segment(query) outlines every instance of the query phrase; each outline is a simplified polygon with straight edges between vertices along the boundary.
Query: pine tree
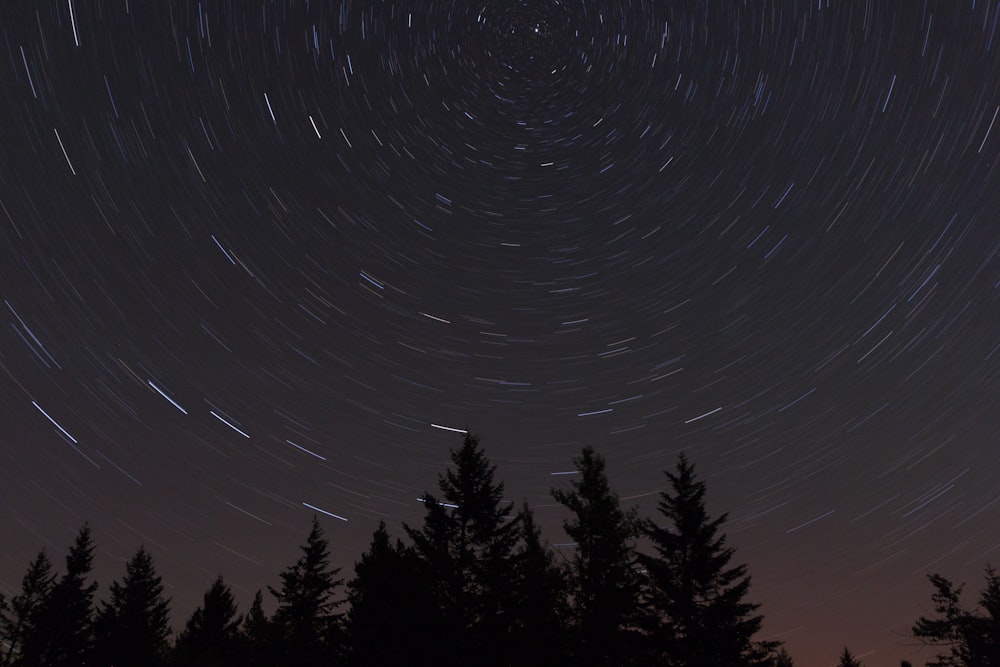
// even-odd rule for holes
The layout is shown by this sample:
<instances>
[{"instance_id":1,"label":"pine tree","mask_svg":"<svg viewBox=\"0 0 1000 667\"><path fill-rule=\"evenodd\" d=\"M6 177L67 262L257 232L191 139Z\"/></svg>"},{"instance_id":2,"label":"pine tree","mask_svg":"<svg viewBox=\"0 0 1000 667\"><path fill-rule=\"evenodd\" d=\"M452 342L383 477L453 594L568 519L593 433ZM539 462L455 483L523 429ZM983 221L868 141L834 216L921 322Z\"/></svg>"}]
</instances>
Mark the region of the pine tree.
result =
<instances>
[{"instance_id":1,"label":"pine tree","mask_svg":"<svg viewBox=\"0 0 1000 667\"><path fill-rule=\"evenodd\" d=\"M464 576L453 562L452 545L458 538L453 519L444 504L438 501L433 495L425 493L422 501L426 509L423 527L419 531L404 524L404 529L414 543L412 550L416 557L417 580L424 590L431 608L418 622L430 648L428 659L430 663L449 667L461 665L466 645L469 641L466 624L467 618L459 609L459 605L464 603Z\"/></svg>"},{"instance_id":2,"label":"pine tree","mask_svg":"<svg viewBox=\"0 0 1000 667\"><path fill-rule=\"evenodd\" d=\"M439 479L442 502L428 494L424 499L426 514L423 528L419 530L404 526L427 573L429 589L439 608L439 624L432 634L449 638L448 655L439 657L446 664L502 665L509 662L510 634L514 620L511 613L512 598L509 584L513 566L511 557L518 538L518 527L510 504L503 500L504 484L494 481L495 470L481 448L477 436L466 435L462 447L451 452L452 466Z\"/></svg>"},{"instance_id":3,"label":"pine tree","mask_svg":"<svg viewBox=\"0 0 1000 667\"><path fill-rule=\"evenodd\" d=\"M97 588L97 583L86 581L92 570L94 546L89 525L85 523L79 531L66 557L66 572L55 584L46 599L41 612L42 626L26 639L26 645L33 647L26 651L38 655L40 664L51 665L83 665L88 663L93 645L93 595Z\"/></svg>"},{"instance_id":4,"label":"pine tree","mask_svg":"<svg viewBox=\"0 0 1000 667\"><path fill-rule=\"evenodd\" d=\"M921 617L913 627L914 636L927 645L948 648L948 652L937 655L935 661L927 663L929 667L994 667L1000 663L1000 575L990 566L986 567L986 584L979 597L979 604L985 612L965 610L961 604L962 585L956 586L940 574L933 574L928 577L935 590L932 598L935 608L936 618Z\"/></svg>"},{"instance_id":5,"label":"pine tree","mask_svg":"<svg viewBox=\"0 0 1000 667\"><path fill-rule=\"evenodd\" d=\"M7 643L3 664L10 665L26 663L37 664L42 656L33 653L26 653L25 648L35 648L26 645L26 641L39 636L42 629L44 606L54 584L55 576L52 572L51 562L43 549L31 562L23 579L20 593L12 598L10 605L10 612L4 623L3 634Z\"/></svg>"},{"instance_id":6,"label":"pine tree","mask_svg":"<svg viewBox=\"0 0 1000 667\"><path fill-rule=\"evenodd\" d=\"M960 667L969 664L969 653L964 630L970 613L962 609L960 601L963 585L956 586L949 580L938 574L930 574L928 578L935 590L932 598L938 618L921 617L913 627L914 636L927 644L938 646L949 646L949 654L939 654L934 662L928 662L929 667Z\"/></svg>"},{"instance_id":7,"label":"pine tree","mask_svg":"<svg viewBox=\"0 0 1000 667\"><path fill-rule=\"evenodd\" d=\"M762 617L753 613L760 607L745 600L751 586L745 565L729 566L735 550L725 545L726 537L719 531L727 518L725 514L714 520L709 519L705 506L706 484L696 479L693 465L681 453L675 473L665 472L671 487L661 493L658 510L667 523L662 527L650 520L645 521L644 532L654 547L656 556L643 555L639 557L649 576L645 593L646 611L645 626L655 652L667 665L713 667L766 664L777 643L753 641L761 627Z\"/></svg>"},{"instance_id":8,"label":"pine tree","mask_svg":"<svg viewBox=\"0 0 1000 667\"><path fill-rule=\"evenodd\" d=\"M113 582L110 587L110 599L105 601L98 612L95 622L95 663L102 665L140 665L151 667L165 664L168 655L169 617L169 603L163 596L163 584L155 569L151 555L143 546L136 553L126 564L126 574L121 582Z\"/></svg>"},{"instance_id":9,"label":"pine tree","mask_svg":"<svg viewBox=\"0 0 1000 667\"><path fill-rule=\"evenodd\" d=\"M516 620L512 643L515 648L513 664L518 665L538 664L553 667L566 663L567 642L566 625L568 619L567 584L562 570L549 547L541 542L541 531L535 522L533 513L526 502L520 511L521 541L514 555L515 575L512 585L515 595L514 616Z\"/></svg>"},{"instance_id":10,"label":"pine tree","mask_svg":"<svg viewBox=\"0 0 1000 667\"><path fill-rule=\"evenodd\" d=\"M174 649L175 663L191 667L219 667L242 664L238 661L239 632L242 618L237 615L236 604L232 592L219 575L204 595L202 604L193 612L177 639Z\"/></svg>"},{"instance_id":11,"label":"pine tree","mask_svg":"<svg viewBox=\"0 0 1000 667\"><path fill-rule=\"evenodd\" d=\"M862 662L852 654L846 646L845 646L839 660L837 667L863 667Z\"/></svg>"},{"instance_id":12,"label":"pine tree","mask_svg":"<svg viewBox=\"0 0 1000 667\"><path fill-rule=\"evenodd\" d=\"M274 630L271 622L263 610L263 598L262 591L258 590L246 615L243 620L239 638L240 642L240 663L249 667L272 667L276 664L275 651Z\"/></svg>"},{"instance_id":13,"label":"pine tree","mask_svg":"<svg viewBox=\"0 0 1000 667\"><path fill-rule=\"evenodd\" d=\"M314 515L307 542L301 547L302 555L297 562L281 573L281 590L269 589L279 602L272 621L276 639L282 647L283 664L296 667L309 667L327 664L331 661L337 660L342 650L342 618L335 610L342 603L333 598L344 580L336 578L341 569L330 567L328 544L318 520Z\"/></svg>"},{"instance_id":14,"label":"pine tree","mask_svg":"<svg viewBox=\"0 0 1000 667\"><path fill-rule=\"evenodd\" d=\"M622 511L617 494L610 490L606 476L604 459L587 446L575 461L582 477L578 480L572 480L570 491L552 490L552 496L574 514L564 522L564 531L576 542L576 551L570 565L570 595L572 599L574 642L580 652L575 657L575 665L611 666L626 665L633 661L636 643L635 623L640 579L637 572L634 546L638 523L635 510Z\"/></svg>"},{"instance_id":15,"label":"pine tree","mask_svg":"<svg viewBox=\"0 0 1000 667\"><path fill-rule=\"evenodd\" d=\"M985 664L995 666L1000 664L1000 575L988 564L985 575L986 583L979 596L979 606L984 610L986 614L976 614L973 623L973 635L975 639L972 643L973 651L977 658Z\"/></svg>"},{"instance_id":16,"label":"pine tree","mask_svg":"<svg viewBox=\"0 0 1000 667\"><path fill-rule=\"evenodd\" d=\"M352 667L380 667L384 665L432 665L433 642L425 626L427 618L433 615L434 609L429 600L415 552L400 541L392 542L384 521L380 521L369 548L355 565L355 576L348 585L350 608L346 619L351 652L349 662Z\"/></svg>"}]
</instances>

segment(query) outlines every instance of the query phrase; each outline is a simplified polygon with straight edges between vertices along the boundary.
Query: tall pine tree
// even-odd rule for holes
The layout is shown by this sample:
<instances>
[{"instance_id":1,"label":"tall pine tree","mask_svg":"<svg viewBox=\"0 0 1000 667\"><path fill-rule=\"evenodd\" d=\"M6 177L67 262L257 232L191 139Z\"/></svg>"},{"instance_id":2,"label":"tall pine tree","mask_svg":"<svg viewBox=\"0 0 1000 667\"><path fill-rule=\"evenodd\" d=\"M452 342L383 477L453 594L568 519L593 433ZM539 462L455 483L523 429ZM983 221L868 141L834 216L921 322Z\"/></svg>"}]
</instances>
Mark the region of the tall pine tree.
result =
<instances>
[{"instance_id":1,"label":"tall pine tree","mask_svg":"<svg viewBox=\"0 0 1000 667\"><path fill-rule=\"evenodd\" d=\"M220 574L203 596L203 602L190 616L183 630L177 638L174 649L174 662L185 667L219 667L242 665L238 651L242 618L238 616L234 596Z\"/></svg>"},{"instance_id":2,"label":"tall pine tree","mask_svg":"<svg viewBox=\"0 0 1000 667\"><path fill-rule=\"evenodd\" d=\"M617 494L611 492L606 475L604 459L588 446L575 461L581 478L572 480L570 491L552 490L553 497L573 513L564 523L564 531L576 542L576 550L569 568L574 641L579 653L574 657L576 665L617 667L634 663L636 656L636 613L640 581L636 565L635 542L638 526L635 510L622 510Z\"/></svg>"},{"instance_id":3,"label":"tall pine tree","mask_svg":"<svg viewBox=\"0 0 1000 667\"><path fill-rule=\"evenodd\" d=\"M725 514L713 520L708 517L705 505L706 485L696 478L693 466L682 452L674 472L666 472L670 487L661 493L658 509L665 522L661 527L651 520L645 521L644 532L654 548L655 556L641 555L640 560L649 575L645 593L646 610L645 627L651 641L651 649L665 665L712 667L729 667L733 665L765 665L778 644L753 640L761 628L762 617L754 613L760 606L746 601L750 586L746 565L729 565L736 551L726 545L726 537L719 531L727 518Z\"/></svg>"},{"instance_id":4,"label":"tall pine tree","mask_svg":"<svg viewBox=\"0 0 1000 667\"><path fill-rule=\"evenodd\" d=\"M240 664L250 667L272 667L277 663L275 645L273 625L263 610L263 598L262 591L258 590L242 623L240 630Z\"/></svg>"},{"instance_id":5,"label":"tall pine tree","mask_svg":"<svg viewBox=\"0 0 1000 667\"><path fill-rule=\"evenodd\" d=\"M512 665L545 665L551 667L567 664L568 641L566 627L568 620L567 583L562 569L549 546L541 541L541 531L535 522L534 515L526 502L520 511L521 539L514 555L515 575L511 584L515 594L514 614L515 624L513 639L514 653Z\"/></svg>"},{"instance_id":6,"label":"tall pine tree","mask_svg":"<svg viewBox=\"0 0 1000 667\"><path fill-rule=\"evenodd\" d=\"M430 591L439 609L439 625L430 634L448 638L447 655L438 656L442 664L504 665L509 662L511 649L510 634L514 621L511 612L513 601L509 584L513 575L512 554L518 538L518 525L510 503L503 500L504 484L494 481L495 467L491 465L475 436L466 434L462 448L451 452L452 466L438 480L443 500L425 494L426 517L422 529L405 527L423 564Z\"/></svg>"},{"instance_id":7,"label":"tall pine tree","mask_svg":"<svg viewBox=\"0 0 1000 667\"><path fill-rule=\"evenodd\" d=\"M350 608L346 618L350 647L349 664L353 667L381 667L385 665L409 665L413 667L433 664L434 640L427 632L426 619L435 612L423 581L420 563L414 551L403 544L400 540L392 541L384 522L380 521L369 548L355 565L355 577L348 583Z\"/></svg>"},{"instance_id":8,"label":"tall pine tree","mask_svg":"<svg viewBox=\"0 0 1000 667\"><path fill-rule=\"evenodd\" d=\"M86 581L92 570L94 546L89 525L85 524L79 531L66 557L66 573L55 583L42 608L43 627L38 629L27 639L28 651L40 656L40 665L83 665L89 663L93 642L93 596L98 584Z\"/></svg>"},{"instance_id":9,"label":"tall pine tree","mask_svg":"<svg viewBox=\"0 0 1000 667\"><path fill-rule=\"evenodd\" d=\"M967 611L961 604L962 585L957 586L940 574L933 574L928 577L935 589L932 599L937 617L920 617L913 628L914 636L927 645L949 649L936 656L935 660L928 663L928 667L995 667L1000 664L1000 575L990 566L986 567L986 584L979 596L979 605L982 610Z\"/></svg>"},{"instance_id":10,"label":"tall pine tree","mask_svg":"<svg viewBox=\"0 0 1000 667\"><path fill-rule=\"evenodd\" d=\"M41 656L35 652L37 646L33 639L44 631L44 617L45 605L55 581L51 562L43 549L31 562L23 578L20 592L12 598L10 605L10 613L4 621L3 635L6 641L6 648L3 658L3 665L25 664L39 664Z\"/></svg>"},{"instance_id":11,"label":"tall pine tree","mask_svg":"<svg viewBox=\"0 0 1000 667\"><path fill-rule=\"evenodd\" d=\"M126 564L126 574L121 582L113 582L110 587L110 597L99 609L95 622L95 662L100 665L141 665L152 667L165 664L168 658L169 614L169 603L163 596L163 586L161 578L156 572L152 557L143 546L136 553Z\"/></svg>"},{"instance_id":12,"label":"tall pine tree","mask_svg":"<svg viewBox=\"0 0 1000 667\"><path fill-rule=\"evenodd\" d=\"M270 589L279 604L272 620L274 639L280 643L280 664L292 667L310 667L329 664L339 659L342 652L342 617L335 609L342 603L334 598L337 590L344 582L337 577L341 568L331 568L328 544L318 520L314 515L306 543L301 547L302 555L297 562L280 574L282 584L280 590Z\"/></svg>"}]
</instances>

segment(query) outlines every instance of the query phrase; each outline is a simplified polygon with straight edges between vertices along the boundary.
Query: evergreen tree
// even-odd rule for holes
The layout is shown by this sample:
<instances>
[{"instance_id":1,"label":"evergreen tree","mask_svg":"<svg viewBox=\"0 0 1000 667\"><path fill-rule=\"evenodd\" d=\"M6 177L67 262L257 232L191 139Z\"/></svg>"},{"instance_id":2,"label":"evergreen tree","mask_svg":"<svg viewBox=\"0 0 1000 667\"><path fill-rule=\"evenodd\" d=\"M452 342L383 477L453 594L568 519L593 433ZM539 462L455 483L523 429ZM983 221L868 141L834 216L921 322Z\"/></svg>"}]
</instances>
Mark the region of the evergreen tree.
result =
<instances>
[{"instance_id":1,"label":"evergreen tree","mask_svg":"<svg viewBox=\"0 0 1000 667\"><path fill-rule=\"evenodd\" d=\"M979 604L985 612L965 610L961 604L962 585L956 586L946 578L938 574L929 575L929 579L935 590L932 598L935 608L936 618L921 617L913 627L914 636L927 645L947 648L948 652L937 655L935 661L927 663L929 667L994 667L1000 664L1000 575L990 566L986 567L986 584L979 597Z\"/></svg>"},{"instance_id":2,"label":"evergreen tree","mask_svg":"<svg viewBox=\"0 0 1000 667\"><path fill-rule=\"evenodd\" d=\"M837 667L863 667L862 662L852 654L846 646L845 646L839 660Z\"/></svg>"},{"instance_id":3,"label":"evergreen tree","mask_svg":"<svg viewBox=\"0 0 1000 667\"><path fill-rule=\"evenodd\" d=\"M110 587L110 599L104 602L98 612L95 622L95 662L100 665L142 665L146 667L154 667L165 664L168 655L169 617L169 603L163 596L163 584L155 569L151 555L143 546L136 553L126 564L126 574L121 582L113 582Z\"/></svg>"},{"instance_id":4,"label":"evergreen tree","mask_svg":"<svg viewBox=\"0 0 1000 667\"><path fill-rule=\"evenodd\" d=\"M10 605L10 612L4 622L3 633L7 643L3 661L4 665L37 664L42 656L26 652L26 640L30 642L32 637L38 637L43 629L44 607L54 584L55 576L52 572L51 562L43 549L31 562L23 579L20 593L12 598Z\"/></svg>"},{"instance_id":5,"label":"evergreen tree","mask_svg":"<svg viewBox=\"0 0 1000 667\"><path fill-rule=\"evenodd\" d=\"M979 606L984 610L985 614L977 613L971 623L973 628L971 645L973 652L980 661L995 667L1000 664L1000 575L992 567L988 565L985 572L986 584L979 595Z\"/></svg>"},{"instance_id":6,"label":"evergreen tree","mask_svg":"<svg viewBox=\"0 0 1000 667\"><path fill-rule=\"evenodd\" d=\"M328 542L324 537L318 519L314 516L306 543L301 547L302 555L297 562L280 574L282 585L280 591L270 588L271 593L278 599L278 607L272 620L275 639L282 648L279 664L285 664L291 667L309 667L321 665L337 660L342 648L342 618L335 610L341 603L334 599L337 588L343 584L343 579L337 579L340 568L330 569Z\"/></svg>"},{"instance_id":7,"label":"evergreen tree","mask_svg":"<svg viewBox=\"0 0 1000 667\"><path fill-rule=\"evenodd\" d=\"M436 497L425 493L423 500L426 510L423 527L419 531L404 524L404 529L414 543L412 549L417 559L416 565L418 580L423 587L432 608L418 621L430 647L429 662L446 667L460 667L468 641L466 624L467 618L458 609L460 604L464 604L464 575L453 563L452 544L459 538L453 520L444 504L437 501Z\"/></svg>"},{"instance_id":8,"label":"evergreen tree","mask_svg":"<svg viewBox=\"0 0 1000 667\"><path fill-rule=\"evenodd\" d=\"M562 570L549 547L541 542L541 530L535 523L533 512L525 502L520 512L521 540L514 557L515 573L513 584L515 595L514 616L516 620L513 644L515 648L513 665L545 665L553 667L566 663L567 644L566 625L568 617L567 584Z\"/></svg>"},{"instance_id":9,"label":"evergreen tree","mask_svg":"<svg viewBox=\"0 0 1000 667\"><path fill-rule=\"evenodd\" d=\"M965 628L969 614L961 606L962 585L956 586L949 580L938 574L930 574L928 578L935 590L932 599L938 618L921 617L914 626L913 634L924 643L936 646L947 646L950 652L937 655L935 661L928 663L929 667L961 667L970 663Z\"/></svg>"},{"instance_id":10,"label":"evergreen tree","mask_svg":"<svg viewBox=\"0 0 1000 667\"><path fill-rule=\"evenodd\" d=\"M98 584L86 581L92 570L94 546L89 525L85 523L79 531L66 557L66 572L55 584L47 597L41 610L42 626L26 638L26 652L39 656L39 664L50 665L85 665L89 660L92 648L93 632L93 596Z\"/></svg>"},{"instance_id":11,"label":"evergreen tree","mask_svg":"<svg viewBox=\"0 0 1000 667\"><path fill-rule=\"evenodd\" d=\"M646 613L645 624L654 651L667 665L711 667L728 667L732 665L766 665L778 644L774 642L755 642L752 637L761 629L762 617L754 613L760 606L745 601L751 583L745 565L729 566L735 550L725 545L726 538L719 530L728 517L724 514L715 520L709 519L705 506L705 483L696 479L693 465L681 453L675 473L666 472L670 487L661 493L658 510L667 523L662 527L650 520L645 521L644 533L653 545L656 556L641 555L640 560L649 575L645 593Z\"/></svg>"},{"instance_id":12,"label":"evergreen tree","mask_svg":"<svg viewBox=\"0 0 1000 667\"><path fill-rule=\"evenodd\" d=\"M510 503L503 501L504 485L494 481L495 470L481 448L477 436L466 435L462 447L451 452L452 466L438 479L443 502L425 494L426 515L423 528L418 530L405 526L427 575L429 590L439 609L438 626L430 634L449 638L446 656L439 656L444 664L478 664L484 667L507 664L511 649L510 634L514 621L511 612L513 602L509 583L513 574L512 554L518 538L518 527Z\"/></svg>"},{"instance_id":13,"label":"evergreen tree","mask_svg":"<svg viewBox=\"0 0 1000 667\"><path fill-rule=\"evenodd\" d=\"M232 593L220 574L204 594L202 604L192 614L177 639L174 650L175 663L187 667L220 667L241 664L237 651L239 642L239 632L242 619L237 614L236 604Z\"/></svg>"},{"instance_id":14,"label":"evergreen tree","mask_svg":"<svg viewBox=\"0 0 1000 667\"><path fill-rule=\"evenodd\" d=\"M258 590L244 619L240 630L241 658L240 663L249 667L273 667L276 663L274 633L271 622L263 610L263 594Z\"/></svg>"},{"instance_id":15,"label":"evergreen tree","mask_svg":"<svg viewBox=\"0 0 1000 667\"><path fill-rule=\"evenodd\" d=\"M380 667L384 665L432 665L433 643L424 626L426 619L435 612L426 593L416 553L398 540L393 544L384 522L380 521L369 548L355 565L355 577L348 583L350 608L347 617L347 627L350 640L350 655L349 664L353 667Z\"/></svg>"},{"instance_id":16,"label":"evergreen tree","mask_svg":"<svg viewBox=\"0 0 1000 667\"><path fill-rule=\"evenodd\" d=\"M578 653L574 658L577 665L616 666L630 664L634 659L636 614L640 579L637 572L634 547L638 524L635 510L623 511L620 506L618 496L610 490L606 476L604 459L587 446L575 462L581 474L580 480L572 480L570 491L552 490L553 497L574 515L563 523L564 531L576 542L576 552L571 563L569 572L574 638Z\"/></svg>"}]
</instances>

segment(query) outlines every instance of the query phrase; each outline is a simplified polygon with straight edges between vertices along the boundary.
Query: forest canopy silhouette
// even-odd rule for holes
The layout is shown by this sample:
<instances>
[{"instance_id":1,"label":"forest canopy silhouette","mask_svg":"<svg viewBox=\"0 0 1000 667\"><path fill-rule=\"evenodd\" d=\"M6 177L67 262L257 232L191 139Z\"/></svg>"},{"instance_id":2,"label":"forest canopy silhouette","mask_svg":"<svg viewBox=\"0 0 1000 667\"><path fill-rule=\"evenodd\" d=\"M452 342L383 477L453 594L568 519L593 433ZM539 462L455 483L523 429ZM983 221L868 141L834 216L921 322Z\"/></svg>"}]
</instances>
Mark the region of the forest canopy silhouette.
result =
<instances>
[{"instance_id":1,"label":"forest canopy silhouette","mask_svg":"<svg viewBox=\"0 0 1000 667\"><path fill-rule=\"evenodd\" d=\"M264 610L265 592L261 589L243 614L221 574L210 584L199 605L176 634L170 630L169 601L149 550L140 547L100 601L92 576L94 546L89 525L81 527L66 555L64 572L58 574L44 549L29 564L17 595L0 598L0 665L18 666L275 667L424 665L439 667L577 666L588 667L788 667L794 663L779 642L760 638L763 617L752 599L748 566L737 562L723 530L727 516L710 517L706 509L706 486L684 453L667 472L654 517L639 517L636 509L623 507L608 481L603 457L586 447L575 460L578 472L564 489L552 489L552 497L567 510L563 528L575 547L565 558L543 540L530 506L505 500L504 487L475 435L466 435L462 446L451 452L451 465L438 479L438 493L424 493L424 523L402 526L401 537L393 537L384 521L377 525L368 548L348 574L331 563L327 539L315 515L297 561L278 574L278 584L265 589L277 606L270 616ZM995 667L1000 665L1000 575L988 567L977 611L964 609L961 588L939 574L930 575L935 616L918 618L911 632L916 639L940 651L929 667ZM845 646L839 665L859 667L863 664Z\"/></svg>"}]
</instances>

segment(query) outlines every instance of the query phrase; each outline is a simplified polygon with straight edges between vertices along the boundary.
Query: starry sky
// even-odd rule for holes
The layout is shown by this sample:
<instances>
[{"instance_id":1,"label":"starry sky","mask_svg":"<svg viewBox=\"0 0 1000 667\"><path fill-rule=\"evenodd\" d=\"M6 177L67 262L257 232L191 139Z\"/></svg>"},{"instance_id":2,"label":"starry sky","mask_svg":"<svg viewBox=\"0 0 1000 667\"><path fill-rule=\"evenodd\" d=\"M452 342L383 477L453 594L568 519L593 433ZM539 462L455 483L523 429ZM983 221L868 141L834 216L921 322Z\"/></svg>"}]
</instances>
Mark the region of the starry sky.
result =
<instances>
[{"instance_id":1,"label":"starry sky","mask_svg":"<svg viewBox=\"0 0 1000 667\"><path fill-rule=\"evenodd\" d=\"M650 513L678 452L687 451L708 484L710 511L730 513L726 531L752 574L768 637L783 640L801 664L831 664L845 642L872 667L918 656L907 630L931 606L926 574L938 571L978 591L984 564L1000 560L997 427L1000 380L1000 170L1000 4L994 0L919 1L395 0L109 3L16 0L0 7L0 499L0 591L15 592L28 559L43 546L59 561L84 519L93 524L102 591L141 543L153 552L181 623L217 572L223 571L243 605L295 558L314 512L322 517L336 562L349 572L380 517L395 531L422 518L418 496L434 487L465 427L479 434L512 500L529 500L553 543L567 542L549 488L565 485L580 447L592 445L607 458L612 483L625 501Z\"/></svg>"}]
</instances>

